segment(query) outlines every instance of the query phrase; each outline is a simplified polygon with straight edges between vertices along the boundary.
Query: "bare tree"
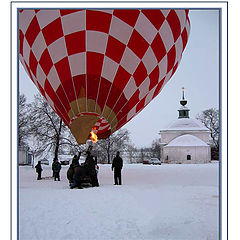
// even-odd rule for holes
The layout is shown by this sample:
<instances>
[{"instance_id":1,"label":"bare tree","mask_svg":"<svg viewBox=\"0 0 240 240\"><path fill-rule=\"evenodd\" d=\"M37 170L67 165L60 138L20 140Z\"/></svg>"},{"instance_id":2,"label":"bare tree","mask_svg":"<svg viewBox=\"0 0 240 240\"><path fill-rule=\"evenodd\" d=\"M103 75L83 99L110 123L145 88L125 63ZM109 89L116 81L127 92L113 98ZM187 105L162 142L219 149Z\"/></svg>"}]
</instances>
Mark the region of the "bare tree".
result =
<instances>
[{"instance_id":1,"label":"bare tree","mask_svg":"<svg viewBox=\"0 0 240 240\"><path fill-rule=\"evenodd\" d=\"M126 147L126 151L128 155L129 161L131 163L137 163L139 162L138 153L136 148L133 144L129 143L128 143Z\"/></svg>"},{"instance_id":2,"label":"bare tree","mask_svg":"<svg viewBox=\"0 0 240 240\"><path fill-rule=\"evenodd\" d=\"M161 150L160 139L157 139L153 141L152 144L151 148L152 156L152 157L156 157L156 158L160 159L161 155Z\"/></svg>"},{"instance_id":3,"label":"bare tree","mask_svg":"<svg viewBox=\"0 0 240 240\"><path fill-rule=\"evenodd\" d=\"M80 151L82 152L86 150L87 148L87 144L83 144L79 145L74 137L68 128L64 131L65 141L64 148L65 152L67 152L69 154L74 155L78 152Z\"/></svg>"},{"instance_id":4,"label":"bare tree","mask_svg":"<svg viewBox=\"0 0 240 240\"><path fill-rule=\"evenodd\" d=\"M114 154L117 151L124 151L126 147L129 140L129 131L125 129L120 129L120 130L116 132L111 135L106 139L99 140L95 149L97 148L98 154L100 158L100 162L104 162L105 159L107 159L107 163L109 163L110 164ZM102 154L100 152L101 150Z\"/></svg>"},{"instance_id":5,"label":"bare tree","mask_svg":"<svg viewBox=\"0 0 240 240\"><path fill-rule=\"evenodd\" d=\"M219 110L217 110L213 108L203 111L201 114L199 114L195 117L199 120L210 130L211 134L212 144L217 147L219 147Z\"/></svg>"},{"instance_id":6,"label":"bare tree","mask_svg":"<svg viewBox=\"0 0 240 240\"><path fill-rule=\"evenodd\" d=\"M218 110L214 108L210 108L197 115L196 118L199 120L210 130L211 134L212 152L212 159L218 159L219 151L219 110Z\"/></svg>"},{"instance_id":7,"label":"bare tree","mask_svg":"<svg viewBox=\"0 0 240 240\"><path fill-rule=\"evenodd\" d=\"M33 102L29 106L30 113L29 116L29 125L31 129L31 134L34 139L35 143L35 148L38 147L34 151L38 154L46 150L54 152L54 157L58 158L58 153L64 149L64 146L70 146L75 149L79 149L78 145L73 137L70 138L71 134L68 128L64 123L40 94L36 94Z\"/></svg>"},{"instance_id":8,"label":"bare tree","mask_svg":"<svg viewBox=\"0 0 240 240\"><path fill-rule=\"evenodd\" d=\"M19 96L19 100L18 104L19 108L18 109L18 146L27 146L27 142L26 142L28 131L28 106L26 102L26 98L24 94L22 94Z\"/></svg>"},{"instance_id":9,"label":"bare tree","mask_svg":"<svg viewBox=\"0 0 240 240\"><path fill-rule=\"evenodd\" d=\"M139 149L140 160L141 158L140 162L142 162L147 159L150 159L152 156L152 149L147 147L143 147Z\"/></svg>"}]
</instances>

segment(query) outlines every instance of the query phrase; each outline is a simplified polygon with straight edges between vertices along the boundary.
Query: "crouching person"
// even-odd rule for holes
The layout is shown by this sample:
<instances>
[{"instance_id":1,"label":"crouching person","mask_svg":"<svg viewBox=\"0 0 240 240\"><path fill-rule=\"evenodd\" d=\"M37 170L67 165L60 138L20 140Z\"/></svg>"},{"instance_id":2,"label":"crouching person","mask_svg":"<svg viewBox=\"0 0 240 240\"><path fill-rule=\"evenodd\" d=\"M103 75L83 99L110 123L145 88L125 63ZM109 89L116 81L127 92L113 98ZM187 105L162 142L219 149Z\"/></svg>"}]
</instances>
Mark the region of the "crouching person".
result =
<instances>
[{"instance_id":1,"label":"crouching person","mask_svg":"<svg viewBox=\"0 0 240 240\"><path fill-rule=\"evenodd\" d=\"M77 189L81 189L83 188L82 185L83 181L84 183L84 179L86 176L86 168L85 170L84 166L78 165L80 166L76 167L76 171L73 177L73 182L70 186L71 189L75 187L79 188Z\"/></svg>"}]
</instances>

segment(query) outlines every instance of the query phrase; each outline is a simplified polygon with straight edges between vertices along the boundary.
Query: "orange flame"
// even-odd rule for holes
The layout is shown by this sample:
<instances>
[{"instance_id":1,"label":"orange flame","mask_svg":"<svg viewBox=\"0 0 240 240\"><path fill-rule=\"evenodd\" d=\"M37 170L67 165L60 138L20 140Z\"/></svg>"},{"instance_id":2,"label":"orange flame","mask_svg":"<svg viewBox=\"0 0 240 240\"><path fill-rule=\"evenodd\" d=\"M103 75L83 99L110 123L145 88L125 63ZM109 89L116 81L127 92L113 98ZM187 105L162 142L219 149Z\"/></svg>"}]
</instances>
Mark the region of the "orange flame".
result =
<instances>
[{"instance_id":1,"label":"orange flame","mask_svg":"<svg viewBox=\"0 0 240 240\"><path fill-rule=\"evenodd\" d=\"M94 131L93 129L90 133L91 134L90 138L94 144L95 143L98 141L98 138L95 132Z\"/></svg>"}]
</instances>

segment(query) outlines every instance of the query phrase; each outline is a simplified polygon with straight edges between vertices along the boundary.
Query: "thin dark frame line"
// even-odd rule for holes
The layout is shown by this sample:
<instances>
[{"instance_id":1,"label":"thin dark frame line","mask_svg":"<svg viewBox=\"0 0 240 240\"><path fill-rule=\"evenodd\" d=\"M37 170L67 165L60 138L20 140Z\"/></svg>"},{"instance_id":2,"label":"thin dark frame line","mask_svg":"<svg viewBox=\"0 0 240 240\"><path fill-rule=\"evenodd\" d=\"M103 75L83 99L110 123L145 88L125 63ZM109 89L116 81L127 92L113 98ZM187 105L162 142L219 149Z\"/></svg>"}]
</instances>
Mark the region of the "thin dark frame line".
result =
<instances>
[{"instance_id":1,"label":"thin dark frame line","mask_svg":"<svg viewBox=\"0 0 240 240\"><path fill-rule=\"evenodd\" d=\"M222 25L222 11L220 8L219 15L219 57L219 99L219 129L221 129L222 125L221 123L222 117L222 106L221 102L222 96L221 92L222 90L222 76L221 72L222 54L221 50L222 48L222 33L221 29ZM222 203L222 193L221 189L222 183L221 185L222 179L222 153L220 145L221 147L222 145L222 133L220 130L219 134L219 176L219 202L219 221L218 219L219 225L219 239L222 239L222 233L221 228L222 224L222 213L221 209Z\"/></svg>"},{"instance_id":2,"label":"thin dark frame line","mask_svg":"<svg viewBox=\"0 0 240 240\"><path fill-rule=\"evenodd\" d=\"M228 1L11 1L11 3L228 3Z\"/></svg>"},{"instance_id":3,"label":"thin dark frame line","mask_svg":"<svg viewBox=\"0 0 240 240\"><path fill-rule=\"evenodd\" d=\"M11 108L10 115L10 239L12 239L12 213L13 215L12 206L13 202L12 201L12 184L13 186L12 177L12 165L13 167L12 160L12 69L13 71L12 64L12 4L10 4L10 44L11 42L10 47L10 110Z\"/></svg>"},{"instance_id":4,"label":"thin dark frame line","mask_svg":"<svg viewBox=\"0 0 240 240\"><path fill-rule=\"evenodd\" d=\"M227 47L226 45L227 50L227 54L226 59L227 57L227 64L226 62L227 66L226 67L227 74L226 78L227 76L227 150L226 148L227 152L227 240L228 238L228 232L229 234L228 227L228 1L227 3L227 7L226 11L227 17L226 22L227 20L226 32L227 30L226 34L227 40L226 38L227 42L226 43Z\"/></svg>"}]
</instances>

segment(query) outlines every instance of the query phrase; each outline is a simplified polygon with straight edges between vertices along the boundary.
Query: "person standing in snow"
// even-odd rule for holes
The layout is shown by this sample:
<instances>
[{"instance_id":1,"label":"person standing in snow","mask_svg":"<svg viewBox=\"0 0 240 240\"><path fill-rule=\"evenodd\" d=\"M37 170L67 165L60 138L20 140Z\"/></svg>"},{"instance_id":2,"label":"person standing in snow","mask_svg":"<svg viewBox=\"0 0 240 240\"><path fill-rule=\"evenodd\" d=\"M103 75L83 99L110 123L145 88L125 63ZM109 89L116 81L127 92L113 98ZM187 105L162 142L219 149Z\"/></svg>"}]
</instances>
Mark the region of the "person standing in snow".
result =
<instances>
[{"instance_id":1,"label":"person standing in snow","mask_svg":"<svg viewBox=\"0 0 240 240\"><path fill-rule=\"evenodd\" d=\"M43 170L41 166L41 161L38 161L38 163L36 166L35 165L36 171L38 174L37 180L41 180L42 178L41 179L41 174Z\"/></svg>"},{"instance_id":2,"label":"person standing in snow","mask_svg":"<svg viewBox=\"0 0 240 240\"><path fill-rule=\"evenodd\" d=\"M60 180L60 176L59 175L61 168L61 164L57 161L59 160L55 158L53 163L52 166L53 173L54 177L54 181L56 181L57 178L59 182Z\"/></svg>"},{"instance_id":3,"label":"person standing in snow","mask_svg":"<svg viewBox=\"0 0 240 240\"><path fill-rule=\"evenodd\" d=\"M69 168L67 172L67 179L68 177L70 187L73 188L77 186L77 184L75 180L76 180L75 176L77 172L77 168L80 166L79 161L81 154L81 152L79 152L78 155L74 155L73 160L72 158L72 163L71 163Z\"/></svg>"},{"instance_id":4,"label":"person standing in snow","mask_svg":"<svg viewBox=\"0 0 240 240\"><path fill-rule=\"evenodd\" d=\"M91 179L92 185L93 187L97 187L99 186L96 170L96 163L92 156L91 155L90 151L87 151L87 156L85 162L84 161L84 166L87 171L87 175L88 173Z\"/></svg>"},{"instance_id":5,"label":"person standing in snow","mask_svg":"<svg viewBox=\"0 0 240 240\"><path fill-rule=\"evenodd\" d=\"M99 168L98 164L97 163L97 156L95 156L95 168L97 176L98 176Z\"/></svg>"},{"instance_id":6,"label":"person standing in snow","mask_svg":"<svg viewBox=\"0 0 240 240\"><path fill-rule=\"evenodd\" d=\"M121 182L121 172L123 165L123 161L121 157L120 158L120 153L121 152L117 151L116 156L113 160L112 165L112 172L114 169L114 185L119 185L123 184Z\"/></svg>"},{"instance_id":7,"label":"person standing in snow","mask_svg":"<svg viewBox=\"0 0 240 240\"><path fill-rule=\"evenodd\" d=\"M76 168L80 165L79 163L79 159L81 155L81 152L79 152L78 155L74 155L73 160L72 158L72 163L71 163L69 168L68 169L67 173L67 177L69 181L69 184L72 184L73 182L73 177L76 172Z\"/></svg>"}]
</instances>

